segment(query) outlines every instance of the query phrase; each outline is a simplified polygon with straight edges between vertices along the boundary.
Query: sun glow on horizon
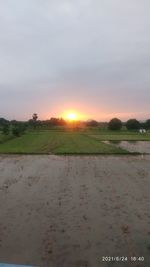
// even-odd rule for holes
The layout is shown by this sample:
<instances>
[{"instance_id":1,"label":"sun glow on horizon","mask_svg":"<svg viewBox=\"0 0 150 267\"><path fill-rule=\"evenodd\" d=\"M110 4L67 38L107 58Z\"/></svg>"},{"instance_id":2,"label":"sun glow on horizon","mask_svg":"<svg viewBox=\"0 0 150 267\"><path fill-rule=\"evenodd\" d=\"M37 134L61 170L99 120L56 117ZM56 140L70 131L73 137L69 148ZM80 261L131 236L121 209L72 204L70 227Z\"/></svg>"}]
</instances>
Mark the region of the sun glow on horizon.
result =
<instances>
[{"instance_id":1,"label":"sun glow on horizon","mask_svg":"<svg viewBox=\"0 0 150 267\"><path fill-rule=\"evenodd\" d=\"M73 110L66 110L62 115L62 117L66 120L71 122L78 121L81 119L81 116L77 111Z\"/></svg>"},{"instance_id":2,"label":"sun glow on horizon","mask_svg":"<svg viewBox=\"0 0 150 267\"><path fill-rule=\"evenodd\" d=\"M66 109L65 111L60 114L62 114L61 117L67 121L70 122L76 122L86 120L87 115L86 117L85 114L81 113L79 110L75 109Z\"/></svg>"},{"instance_id":3,"label":"sun glow on horizon","mask_svg":"<svg viewBox=\"0 0 150 267\"><path fill-rule=\"evenodd\" d=\"M71 121L75 121L79 118L78 117L76 113L69 113L66 115L66 119Z\"/></svg>"}]
</instances>

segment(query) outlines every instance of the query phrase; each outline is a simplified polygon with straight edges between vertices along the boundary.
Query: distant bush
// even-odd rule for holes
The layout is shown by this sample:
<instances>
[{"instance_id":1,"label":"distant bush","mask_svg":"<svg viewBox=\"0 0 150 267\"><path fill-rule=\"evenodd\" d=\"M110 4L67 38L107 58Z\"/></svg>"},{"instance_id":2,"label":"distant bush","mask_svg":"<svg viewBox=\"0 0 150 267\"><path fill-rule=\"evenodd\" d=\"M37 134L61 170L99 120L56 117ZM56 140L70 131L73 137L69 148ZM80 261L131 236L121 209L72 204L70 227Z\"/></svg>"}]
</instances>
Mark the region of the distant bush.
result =
<instances>
[{"instance_id":1,"label":"distant bush","mask_svg":"<svg viewBox=\"0 0 150 267\"><path fill-rule=\"evenodd\" d=\"M145 124L146 125L146 129L150 130L150 119L148 119Z\"/></svg>"},{"instance_id":2,"label":"distant bush","mask_svg":"<svg viewBox=\"0 0 150 267\"><path fill-rule=\"evenodd\" d=\"M52 117L52 119L51 117L49 121L47 121L47 123L50 127L57 126L65 126L66 125L66 121L62 118L58 118Z\"/></svg>"},{"instance_id":3,"label":"distant bush","mask_svg":"<svg viewBox=\"0 0 150 267\"><path fill-rule=\"evenodd\" d=\"M21 131L19 127L17 126L13 126L12 130L12 134L17 137L21 136Z\"/></svg>"},{"instance_id":4,"label":"distant bush","mask_svg":"<svg viewBox=\"0 0 150 267\"><path fill-rule=\"evenodd\" d=\"M48 120L35 120L31 119L27 122L27 126L32 129L32 128L39 129L52 129L50 128L61 126L59 127L66 126L67 122L62 118L55 118L53 117Z\"/></svg>"},{"instance_id":5,"label":"distant bush","mask_svg":"<svg viewBox=\"0 0 150 267\"><path fill-rule=\"evenodd\" d=\"M90 120L92 121L87 121L86 124L86 126L91 127L98 127L99 125L99 123L95 120Z\"/></svg>"},{"instance_id":6,"label":"distant bush","mask_svg":"<svg viewBox=\"0 0 150 267\"><path fill-rule=\"evenodd\" d=\"M9 135L10 132L10 128L8 124L5 124L2 129L2 133L5 135Z\"/></svg>"},{"instance_id":7,"label":"distant bush","mask_svg":"<svg viewBox=\"0 0 150 267\"><path fill-rule=\"evenodd\" d=\"M146 122L140 122L140 128L145 129L147 129L147 125Z\"/></svg>"},{"instance_id":8,"label":"distant bush","mask_svg":"<svg viewBox=\"0 0 150 267\"><path fill-rule=\"evenodd\" d=\"M141 126L139 121L135 119L129 119L126 123L126 128L129 130L136 130L140 129L140 125Z\"/></svg>"},{"instance_id":9,"label":"distant bush","mask_svg":"<svg viewBox=\"0 0 150 267\"><path fill-rule=\"evenodd\" d=\"M18 122L12 125L12 134L17 137L21 136L23 133L24 135L24 133L26 129L26 124L22 122Z\"/></svg>"},{"instance_id":10,"label":"distant bush","mask_svg":"<svg viewBox=\"0 0 150 267\"><path fill-rule=\"evenodd\" d=\"M4 126L9 125L9 121L3 118L0 118L0 128L1 130Z\"/></svg>"},{"instance_id":11,"label":"distant bush","mask_svg":"<svg viewBox=\"0 0 150 267\"><path fill-rule=\"evenodd\" d=\"M121 130L122 126L122 124L121 120L118 119L118 118L114 118L111 120L110 121L108 124L108 128L111 130Z\"/></svg>"}]
</instances>

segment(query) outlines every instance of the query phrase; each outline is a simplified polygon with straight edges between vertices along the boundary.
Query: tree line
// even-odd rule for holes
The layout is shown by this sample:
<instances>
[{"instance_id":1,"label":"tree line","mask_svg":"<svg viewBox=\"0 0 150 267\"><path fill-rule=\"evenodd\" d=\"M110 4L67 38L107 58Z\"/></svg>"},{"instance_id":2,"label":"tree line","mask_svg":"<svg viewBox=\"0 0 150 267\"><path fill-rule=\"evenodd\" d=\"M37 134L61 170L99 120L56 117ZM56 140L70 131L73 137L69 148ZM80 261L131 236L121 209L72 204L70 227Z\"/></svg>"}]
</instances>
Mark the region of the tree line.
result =
<instances>
[{"instance_id":1,"label":"tree line","mask_svg":"<svg viewBox=\"0 0 150 267\"><path fill-rule=\"evenodd\" d=\"M136 119L129 119L127 122L123 123L120 119L116 118L113 118L108 124L108 128L111 130L121 130L124 125L128 130L137 130L141 129L150 130L150 119L146 120L145 122L141 122Z\"/></svg>"},{"instance_id":2,"label":"tree line","mask_svg":"<svg viewBox=\"0 0 150 267\"><path fill-rule=\"evenodd\" d=\"M39 114L35 113L32 116L32 118L25 122L19 121L14 120L10 121L3 118L0 118L0 129L3 133L5 135L12 135L18 137L25 133L26 130L43 129L51 129L56 126L60 126L60 127L69 125L68 124L68 122L62 118L57 118L53 117L48 120L40 120L38 119L38 115ZM141 129L150 130L150 119L146 120L145 122L141 122L136 119L130 119L126 122L122 122L121 120L117 118L112 118L108 123L104 123L96 121L97 120L91 120L84 122L82 122L82 126L88 127L92 127L107 128L114 131L117 130L121 130L123 126L127 128L129 130L137 130ZM80 128L81 124L81 122L72 122L72 124L74 124L76 128Z\"/></svg>"}]
</instances>

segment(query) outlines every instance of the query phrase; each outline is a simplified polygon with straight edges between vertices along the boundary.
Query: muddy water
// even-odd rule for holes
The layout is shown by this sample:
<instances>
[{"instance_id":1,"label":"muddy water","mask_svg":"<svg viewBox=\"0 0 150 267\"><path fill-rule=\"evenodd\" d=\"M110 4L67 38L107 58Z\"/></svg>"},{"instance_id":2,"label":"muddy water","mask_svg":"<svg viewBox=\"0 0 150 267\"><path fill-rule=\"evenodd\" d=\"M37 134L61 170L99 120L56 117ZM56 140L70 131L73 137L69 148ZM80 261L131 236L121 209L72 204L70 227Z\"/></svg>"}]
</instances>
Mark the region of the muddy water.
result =
<instances>
[{"instance_id":1,"label":"muddy water","mask_svg":"<svg viewBox=\"0 0 150 267\"><path fill-rule=\"evenodd\" d=\"M129 151L130 152L148 153L149 155L150 151L150 141L106 141L104 142L108 144L112 144L114 145L125 149Z\"/></svg>"}]
</instances>

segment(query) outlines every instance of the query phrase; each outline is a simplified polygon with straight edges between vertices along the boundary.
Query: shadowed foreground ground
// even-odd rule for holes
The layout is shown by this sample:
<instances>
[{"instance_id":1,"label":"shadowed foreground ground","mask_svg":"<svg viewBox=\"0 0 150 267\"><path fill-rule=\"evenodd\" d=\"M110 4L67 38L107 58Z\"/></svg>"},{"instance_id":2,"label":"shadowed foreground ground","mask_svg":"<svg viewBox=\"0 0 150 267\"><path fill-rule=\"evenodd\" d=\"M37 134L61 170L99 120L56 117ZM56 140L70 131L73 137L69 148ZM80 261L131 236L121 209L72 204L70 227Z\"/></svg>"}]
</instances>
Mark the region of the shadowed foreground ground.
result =
<instances>
[{"instance_id":1,"label":"shadowed foreground ground","mask_svg":"<svg viewBox=\"0 0 150 267\"><path fill-rule=\"evenodd\" d=\"M150 196L149 192L150 186L150 156L130 156L87 156L83 157L75 156L67 157L49 156L0 156L0 262L26 264L49 267L84 267L115 266L142 266L146 267L150 266ZM129 256L128 262L122 263L102 262L102 256ZM145 256L144 263L135 262L131 265L130 256Z\"/></svg>"}]
</instances>

